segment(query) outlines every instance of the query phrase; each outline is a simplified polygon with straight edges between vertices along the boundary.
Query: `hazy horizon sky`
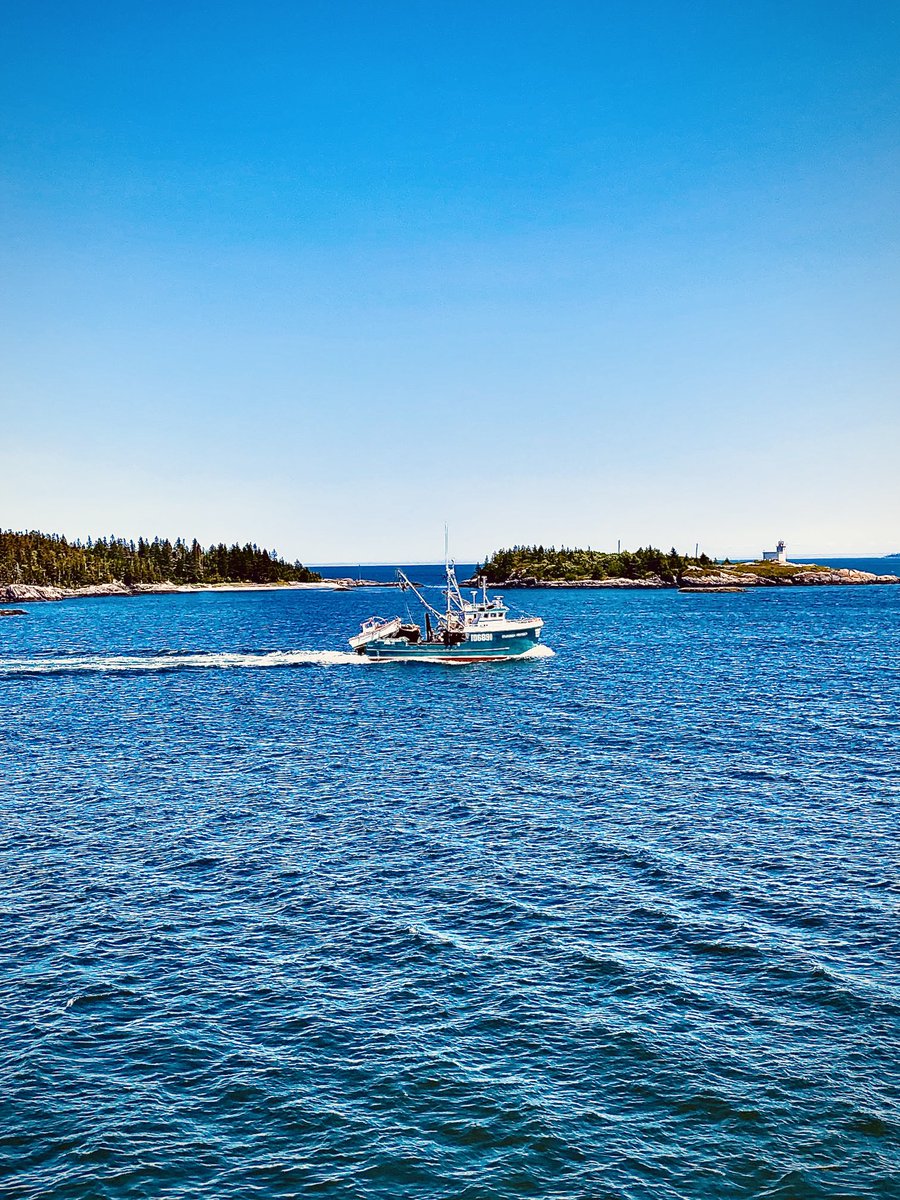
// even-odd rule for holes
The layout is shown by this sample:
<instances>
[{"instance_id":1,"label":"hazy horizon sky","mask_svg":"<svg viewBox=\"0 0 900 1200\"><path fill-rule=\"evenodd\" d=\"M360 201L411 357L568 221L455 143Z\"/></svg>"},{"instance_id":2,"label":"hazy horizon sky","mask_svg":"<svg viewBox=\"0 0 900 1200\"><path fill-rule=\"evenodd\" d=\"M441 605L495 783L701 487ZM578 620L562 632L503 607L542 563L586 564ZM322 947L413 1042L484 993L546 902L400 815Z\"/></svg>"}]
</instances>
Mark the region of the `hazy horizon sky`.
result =
<instances>
[{"instance_id":1,"label":"hazy horizon sky","mask_svg":"<svg viewBox=\"0 0 900 1200\"><path fill-rule=\"evenodd\" d=\"M712 555L754 554L784 537L790 554L881 554L900 549L900 9L894 4L533 3L438 6L421 2L102 4L6 4L0 16L0 409L0 528L254 541L309 562L431 561L441 558L446 521L460 562L512 543L701 547Z\"/></svg>"}]
</instances>

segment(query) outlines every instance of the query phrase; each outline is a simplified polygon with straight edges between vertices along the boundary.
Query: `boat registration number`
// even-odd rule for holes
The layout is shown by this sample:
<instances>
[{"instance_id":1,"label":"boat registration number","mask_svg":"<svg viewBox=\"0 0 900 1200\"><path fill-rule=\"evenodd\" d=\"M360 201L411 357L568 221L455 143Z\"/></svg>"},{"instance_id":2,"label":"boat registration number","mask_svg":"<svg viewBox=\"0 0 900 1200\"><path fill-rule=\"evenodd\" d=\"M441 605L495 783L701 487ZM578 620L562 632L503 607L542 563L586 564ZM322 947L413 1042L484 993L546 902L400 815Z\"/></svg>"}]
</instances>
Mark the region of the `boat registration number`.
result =
<instances>
[{"instance_id":1,"label":"boat registration number","mask_svg":"<svg viewBox=\"0 0 900 1200\"><path fill-rule=\"evenodd\" d=\"M470 635L469 640L475 642L484 642L492 640L492 634L488 633L474 633Z\"/></svg>"}]
</instances>

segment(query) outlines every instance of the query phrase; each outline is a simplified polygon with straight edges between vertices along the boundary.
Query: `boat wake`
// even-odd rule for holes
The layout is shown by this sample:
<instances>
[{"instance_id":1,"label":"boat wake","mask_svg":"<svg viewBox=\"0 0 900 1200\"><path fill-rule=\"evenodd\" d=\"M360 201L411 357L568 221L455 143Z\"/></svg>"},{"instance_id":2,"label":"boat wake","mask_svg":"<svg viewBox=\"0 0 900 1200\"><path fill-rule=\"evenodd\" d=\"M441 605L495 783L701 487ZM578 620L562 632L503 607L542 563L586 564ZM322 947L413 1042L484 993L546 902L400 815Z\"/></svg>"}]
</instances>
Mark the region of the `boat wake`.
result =
<instances>
[{"instance_id":1,"label":"boat wake","mask_svg":"<svg viewBox=\"0 0 900 1200\"><path fill-rule=\"evenodd\" d=\"M82 674L134 674L172 672L195 669L218 670L291 668L310 666L332 667L341 666L371 666L376 661L358 653L337 651L297 651L260 653L178 653L149 655L61 657L18 659L0 659L0 677ZM553 651L548 647L540 645L509 661L553 657ZM395 662L424 661L398 658Z\"/></svg>"},{"instance_id":2,"label":"boat wake","mask_svg":"<svg viewBox=\"0 0 900 1200\"><path fill-rule=\"evenodd\" d=\"M180 653L152 655L63 657L0 660L0 676L102 673L141 673L168 672L195 669L265 669L307 666L339 666L369 664L364 657L351 652L329 651L279 651L266 653Z\"/></svg>"},{"instance_id":3,"label":"boat wake","mask_svg":"<svg viewBox=\"0 0 900 1200\"><path fill-rule=\"evenodd\" d=\"M549 646L542 644L538 644L530 649L520 656L517 657L521 660L544 659L554 657L555 653Z\"/></svg>"}]
</instances>

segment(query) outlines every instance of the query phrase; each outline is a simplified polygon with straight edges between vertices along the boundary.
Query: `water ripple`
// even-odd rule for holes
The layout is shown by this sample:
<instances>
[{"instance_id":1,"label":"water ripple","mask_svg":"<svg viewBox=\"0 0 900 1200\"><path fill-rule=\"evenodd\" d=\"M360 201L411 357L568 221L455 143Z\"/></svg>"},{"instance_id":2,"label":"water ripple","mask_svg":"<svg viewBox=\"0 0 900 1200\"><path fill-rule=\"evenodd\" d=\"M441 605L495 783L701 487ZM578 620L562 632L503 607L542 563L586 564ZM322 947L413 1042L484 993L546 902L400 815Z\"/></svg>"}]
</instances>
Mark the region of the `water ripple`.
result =
<instances>
[{"instance_id":1,"label":"water ripple","mask_svg":"<svg viewBox=\"0 0 900 1200\"><path fill-rule=\"evenodd\" d=\"M900 607L892 589L809 590L807 594L741 595L702 609L673 596L535 594L557 657L461 670L337 670L364 661L337 648L369 603L365 596L311 593L155 597L111 606L88 602L34 609L0 647L0 763L3 767L0 921L5 1001L0 1038L0 1194L14 1198L260 1197L421 1198L601 1197L654 1200L862 1196L894 1200L900 1148L900 974L897 865Z\"/></svg>"}]
</instances>

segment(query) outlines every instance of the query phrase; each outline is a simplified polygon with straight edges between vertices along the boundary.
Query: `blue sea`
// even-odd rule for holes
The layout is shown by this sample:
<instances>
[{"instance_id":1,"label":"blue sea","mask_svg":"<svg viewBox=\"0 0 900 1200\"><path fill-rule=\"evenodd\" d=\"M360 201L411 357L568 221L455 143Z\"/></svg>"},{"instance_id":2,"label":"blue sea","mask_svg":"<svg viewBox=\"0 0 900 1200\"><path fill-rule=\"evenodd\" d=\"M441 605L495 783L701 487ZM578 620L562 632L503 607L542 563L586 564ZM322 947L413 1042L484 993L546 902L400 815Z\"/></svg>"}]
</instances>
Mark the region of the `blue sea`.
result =
<instances>
[{"instance_id":1,"label":"blue sea","mask_svg":"<svg viewBox=\"0 0 900 1200\"><path fill-rule=\"evenodd\" d=\"M880 1197L900 1196L900 780L900 587L765 589L736 595L529 590L508 598L543 616L552 658L470 666L368 663L344 652L361 619L406 604L394 591L230 593L71 600L0 620L0 981L0 1194L6 1200L335 1197L341 1200L605 1200Z\"/></svg>"}]
</instances>

